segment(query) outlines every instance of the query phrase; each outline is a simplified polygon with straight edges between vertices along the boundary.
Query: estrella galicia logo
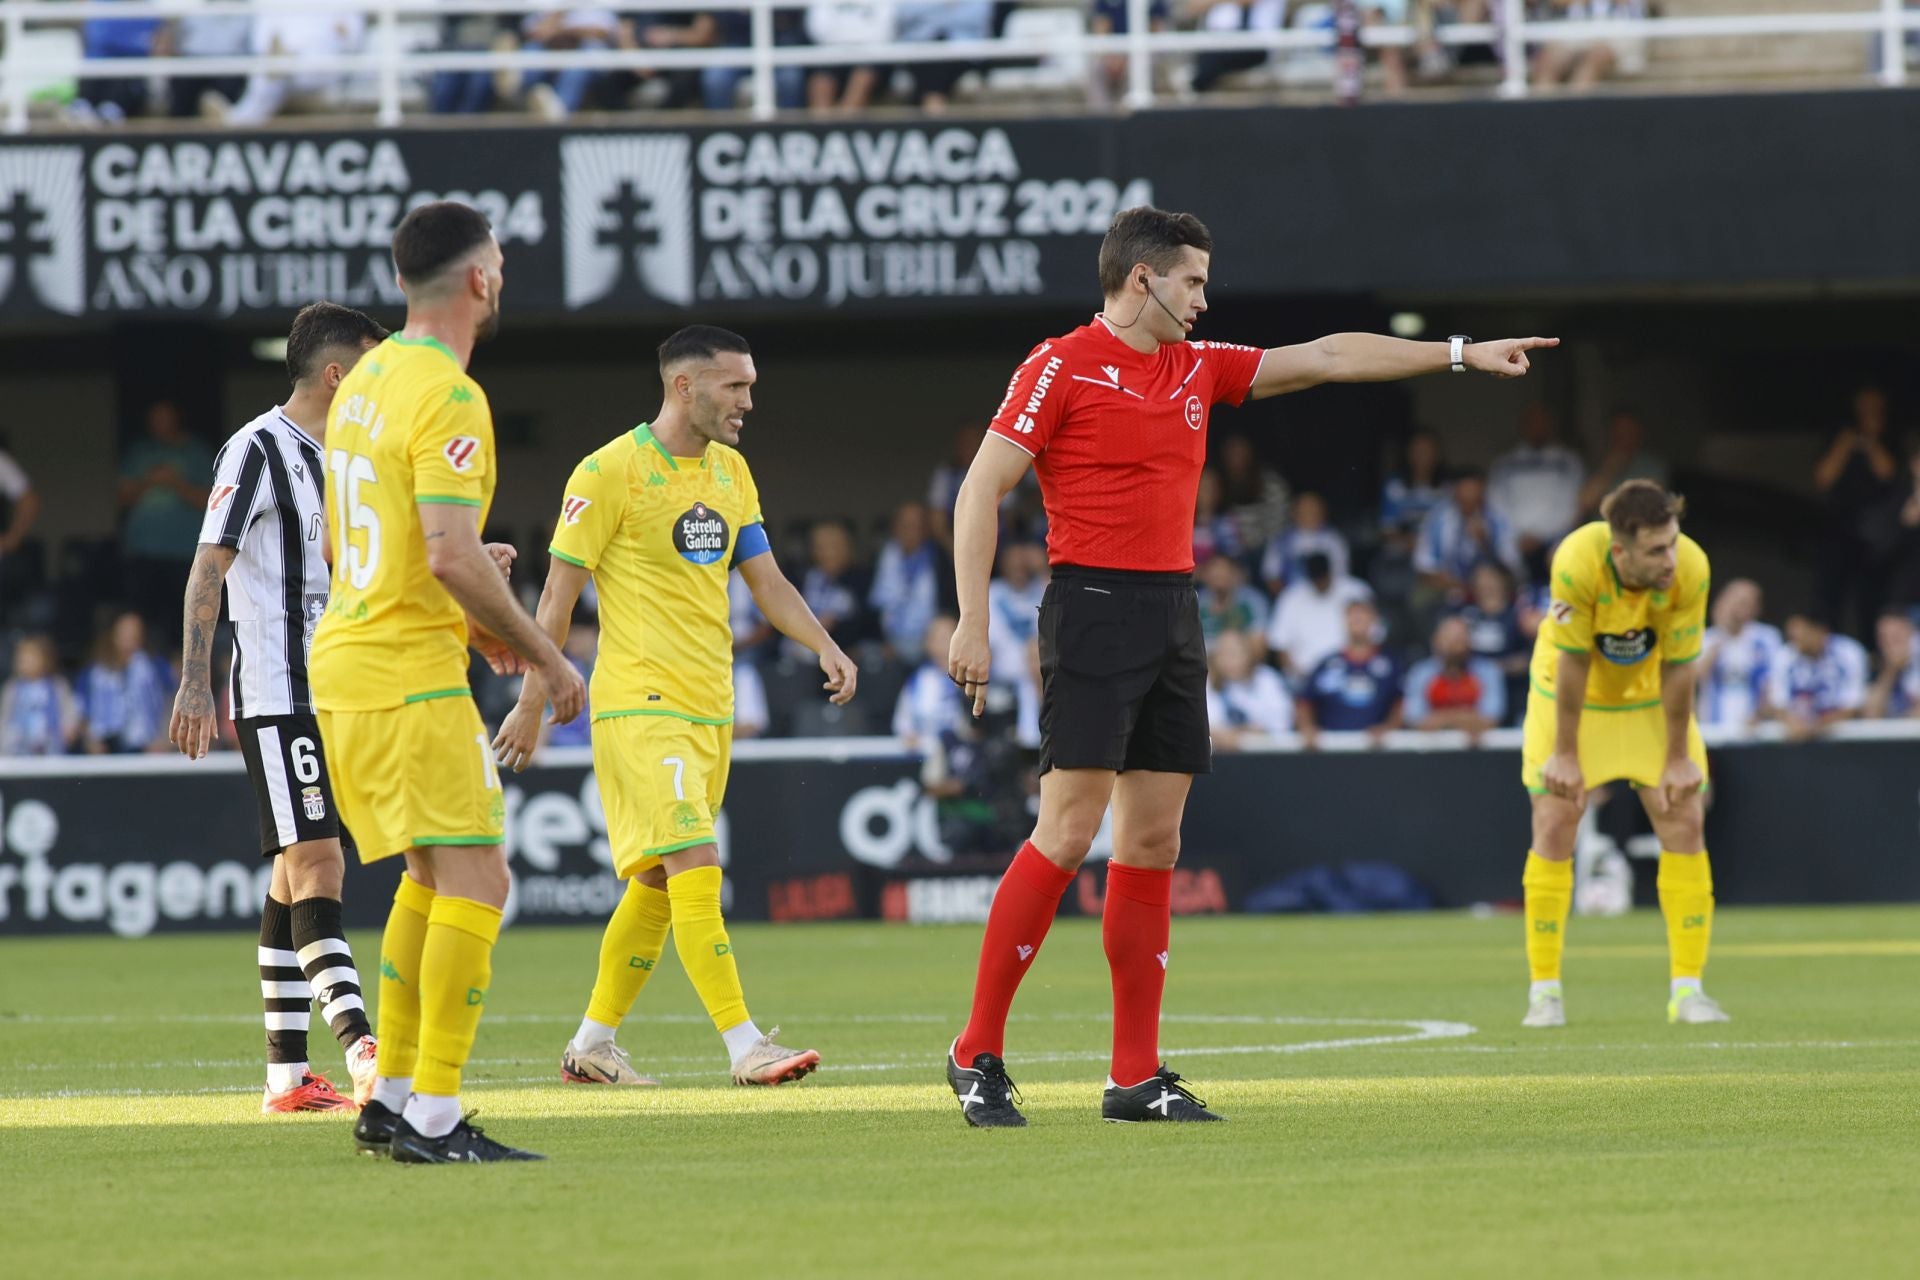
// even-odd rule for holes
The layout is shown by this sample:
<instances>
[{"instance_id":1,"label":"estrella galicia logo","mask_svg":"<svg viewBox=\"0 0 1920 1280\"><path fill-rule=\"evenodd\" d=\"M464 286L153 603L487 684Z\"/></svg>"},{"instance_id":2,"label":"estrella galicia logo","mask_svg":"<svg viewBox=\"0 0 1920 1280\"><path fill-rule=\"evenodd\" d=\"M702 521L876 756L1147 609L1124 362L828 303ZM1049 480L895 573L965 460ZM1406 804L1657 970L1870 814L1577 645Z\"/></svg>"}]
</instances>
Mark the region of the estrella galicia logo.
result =
<instances>
[{"instance_id":1,"label":"estrella galicia logo","mask_svg":"<svg viewBox=\"0 0 1920 1280\"><path fill-rule=\"evenodd\" d=\"M591 305L634 285L648 296L686 307L694 302L694 265L692 143L686 134L571 137L561 143L561 185L564 228L563 297L568 309Z\"/></svg>"},{"instance_id":2,"label":"estrella galicia logo","mask_svg":"<svg viewBox=\"0 0 1920 1280\"><path fill-rule=\"evenodd\" d=\"M1594 639L1596 648L1603 658L1617 665L1634 665L1646 658L1655 645L1656 633L1650 628L1642 628L1622 634L1597 634Z\"/></svg>"},{"instance_id":3,"label":"estrella galicia logo","mask_svg":"<svg viewBox=\"0 0 1920 1280\"><path fill-rule=\"evenodd\" d=\"M709 565L721 560L727 552L730 536L729 526L721 514L702 503L697 503L679 518L674 525L673 540L675 547L684 558L697 565Z\"/></svg>"},{"instance_id":4,"label":"estrella galicia logo","mask_svg":"<svg viewBox=\"0 0 1920 1280\"><path fill-rule=\"evenodd\" d=\"M78 147L20 147L0 149L0 304L9 310L40 309L78 316L85 309L85 219L83 205L83 155Z\"/></svg>"}]
</instances>

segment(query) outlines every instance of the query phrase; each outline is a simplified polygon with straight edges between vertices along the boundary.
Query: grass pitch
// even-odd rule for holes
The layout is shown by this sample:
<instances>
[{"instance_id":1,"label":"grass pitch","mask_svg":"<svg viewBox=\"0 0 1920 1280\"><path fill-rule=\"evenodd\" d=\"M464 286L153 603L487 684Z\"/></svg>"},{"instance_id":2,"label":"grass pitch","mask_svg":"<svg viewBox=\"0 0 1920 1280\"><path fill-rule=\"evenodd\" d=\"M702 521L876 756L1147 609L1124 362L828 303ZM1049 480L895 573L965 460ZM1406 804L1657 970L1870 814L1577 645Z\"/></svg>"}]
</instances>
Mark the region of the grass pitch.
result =
<instances>
[{"instance_id":1,"label":"grass pitch","mask_svg":"<svg viewBox=\"0 0 1920 1280\"><path fill-rule=\"evenodd\" d=\"M590 987L597 938L590 930L508 930L465 1096L501 1138L548 1153L548 1164L478 1168L400 1168L356 1157L341 1118L259 1116L260 1032L252 936L0 942L0 1270L11 1276L685 1276L896 1275L1045 1276L1910 1276L1920 1245L1920 1019L1914 999L1920 909L1721 911L1710 988L1736 1018L1726 1027L1667 1026L1663 933L1654 915L1573 924L1565 1031L1521 1032L1526 977L1514 918L1220 919L1176 922L1163 1043L1168 1058L1231 1123L1191 1128L1105 1126L1097 1119L1109 1000L1096 923L1061 921L1017 1004L1007 1053L1033 1126L1017 1133L967 1130L939 1075L942 1052L964 1016L978 929L851 925L734 930L755 1017L826 1056L823 1071L800 1085L759 1092L729 1087L720 1046L669 951L621 1040L668 1088L620 1091L560 1084L556 1063ZM344 1085L338 1052L316 1014L313 1060ZM357 936L357 959L371 978L377 939Z\"/></svg>"}]
</instances>

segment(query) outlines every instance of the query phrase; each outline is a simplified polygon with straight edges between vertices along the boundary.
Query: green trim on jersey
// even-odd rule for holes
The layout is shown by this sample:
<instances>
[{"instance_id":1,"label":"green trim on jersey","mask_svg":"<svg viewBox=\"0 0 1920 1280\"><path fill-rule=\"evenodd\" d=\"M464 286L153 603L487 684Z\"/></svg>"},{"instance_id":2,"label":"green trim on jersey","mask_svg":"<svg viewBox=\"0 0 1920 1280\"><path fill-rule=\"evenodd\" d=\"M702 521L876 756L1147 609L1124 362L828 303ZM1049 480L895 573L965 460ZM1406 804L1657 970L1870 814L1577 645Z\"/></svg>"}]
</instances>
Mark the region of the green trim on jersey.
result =
<instances>
[{"instance_id":1,"label":"green trim on jersey","mask_svg":"<svg viewBox=\"0 0 1920 1280\"><path fill-rule=\"evenodd\" d=\"M657 439L652 432L649 423L642 423L633 430L632 435L637 444L643 447L650 445L666 460L671 469L679 470L676 460Z\"/></svg>"},{"instance_id":2,"label":"green trim on jersey","mask_svg":"<svg viewBox=\"0 0 1920 1280\"><path fill-rule=\"evenodd\" d=\"M464 687L449 688L407 695L404 700L404 704L412 704L449 697L470 695L470 688Z\"/></svg>"},{"instance_id":3,"label":"green trim on jersey","mask_svg":"<svg viewBox=\"0 0 1920 1280\"><path fill-rule=\"evenodd\" d=\"M1649 701L1616 705L1607 705L1588 702L1584 703L1584 709L1605 712L1624 712L1644 710L1662 706L1660 698ZM1556 693L1541 686L1537 679L1529 679L1532 690L1550 701L1557 701Z\"/></svg>"},{"instance_id":4,"label":"green trim on jersey","mask_svg":"<svg viewBox=\"0 0 1920 1280\"><path fill-rule=\"evenodd\" d=\"M413 846L485 846L504 844L504 833L485 835L435 837L419 837L412 840Z\"/></svg>"},{"instance_id":5,"label":"green trim on jersey","mask_svg":"<svg viewBox=\"0 0 1920 1280\"><path fill-rule=\"evenodd\" d=\"M585 562L555 548L550 545L549 550L550 556L584 569L588 568Z\"/></svg>"},{"instance_id":6,"label":"green trim on jersey","mask_svg":"<svg viewBox=\"0 0 1920 1280\"><path fill-rule=\"evenodd\" d=\"M458 496L444 495L420 494L415 499L417 505L454 505L478 508L482 506L482 500Z\"/></svg>"},{"instance_id":7,"label":"green trim on jersey","mask_svg":"<svg viewBox=\"0 0 1920 1280\"><path fill-rule=\"evenodd\" d=\"M726 726L733 723L733 717L717 718L703 717L672 710L651 708L619 710L593 713L594 722L611 719L638 716L653 716L674 718L692 723L710 726Z\"/></svg>"},{"instance_id":8,"label":"green trim on jersey","mask_svg":"<svg viewBox=\"0 0 1920 1280\"><path fill-rule=\"evenodd\" d=\"M641 857L658 857L696 847L716 843L716 837L712 834L685 841L643 850Z\"/></svg>"},{"instance_id":9,"label":"green trim on jersey","mask_svg":"<svg viewBox=\"0 0 1920 1280\"><path fill-rule=\"evenodd\" d=\"M1677 666L1689 664L1698 660L1703 655L1698 652L1688 657L1682 658L1663 659L1666 665L1673 666Z\"/></svg>"},{"instance_id":10,"label":"green trim on jersey","mask_svg":"<svg viewBox=\"0 0 1920 1280\"><path fill-rule=\"evenodd\" d=\"M439 350L458 365L459 360L456 354L444 344L431 336L419 339L409 339L396 334L390 334L389 339L399 345L411 347L428 347Z\"/></svg>"},{"instance_id":11,"label":"green trim on jersey","mask_svg":"<svg viewBox=\"0 0 1920 1280\"><path fill-rule=\"evenodd\" d=\"M1556 643L1554 647L1563 652L1585 655L1590 655L1592 651L1590 647L1570 646Z\"/></svg>"}]
</instances>

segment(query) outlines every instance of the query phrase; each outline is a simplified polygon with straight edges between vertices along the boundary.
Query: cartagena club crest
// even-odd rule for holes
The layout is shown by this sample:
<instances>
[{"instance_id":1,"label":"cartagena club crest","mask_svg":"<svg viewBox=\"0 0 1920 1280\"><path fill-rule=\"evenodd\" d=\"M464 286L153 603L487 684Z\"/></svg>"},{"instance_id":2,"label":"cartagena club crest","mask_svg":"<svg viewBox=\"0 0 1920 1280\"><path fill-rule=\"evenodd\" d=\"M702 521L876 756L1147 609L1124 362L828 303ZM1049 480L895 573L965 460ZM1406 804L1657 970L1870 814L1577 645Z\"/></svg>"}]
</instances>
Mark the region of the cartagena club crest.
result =
<instances>
[{"instance_id":1,"label":"cartagena club crest","mask_svg":"<svg viewBox=\"0 0 1920 1280\"><path fill-rule=\"evenodd\" d=\"M679 517L674 526L672 536L675 548L684 558L697 565L710 565L722 559L728 549L730 533L728 524L720 514L702 503L696 503L690 510Z\"/></svg>"}]
</instances>

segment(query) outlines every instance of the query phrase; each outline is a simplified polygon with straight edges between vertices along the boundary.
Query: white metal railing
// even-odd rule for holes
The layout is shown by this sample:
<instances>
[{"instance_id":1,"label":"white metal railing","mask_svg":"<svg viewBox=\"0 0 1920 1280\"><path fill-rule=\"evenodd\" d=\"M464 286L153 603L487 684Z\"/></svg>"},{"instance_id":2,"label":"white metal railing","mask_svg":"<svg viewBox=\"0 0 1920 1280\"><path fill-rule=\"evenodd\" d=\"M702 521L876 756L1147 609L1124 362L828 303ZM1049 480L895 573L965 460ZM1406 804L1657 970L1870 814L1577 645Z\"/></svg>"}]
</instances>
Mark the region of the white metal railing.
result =
<instances>
[{"instance_id":1,"label":"white metal railing","mask_svg":"<svg viewBox=\"0 0 1920 1280\"><path fill-rule=\"evenodd\" d=\"M1327 50L1336 39L1329 30L1151 32L1148 0L1128 0L1129 32L1082 36L1067 49L1054 37L787 47L774 44L774 11L805 8L803 0L734 0L717 8L750 12L751 44L730 48L533 51L408 50L399 39L401 24L456 16L524 14L539 0L255 0L245 5L189 0L0 0L0 94L7 132L26 131L31 85L53 79L321 73L368 76L376 83L378 124L389 127L402 122L405 78L446 71L665 70L734 67L748 70L753 116L766 120L776 115L775 72L780 68L1044 58L1062 53L1126 56L1128 63L1127 106L1141 109L1155 104L1151 61L1162 55L1238 51ZM1796 13L1574 21L1528 20L1524 0L1495 0L1502 13L1499 23L1441 25L1430 34L1441 45L1497 44L1503 52L1502 96L1518 98L1528 93L1526 49L1532 43L1578 44L1749 36L1788 38L1811 35L1879 36L1880 56L1874 79L1889 87L1905 83L1905 33L1920 30L1920 10L1908 11L1901 0L1854 0L1861 8ZM49 55L22 39L31 26L69 26L91 18L174 18L357 12L369 20L369 37L359 52L321 56L253 55L213 58L93 58ZM1413 27L1402 25L1365 28L1358 38L1368 47L1411 47L1420 37ZM618 8L625 14L685 12L682 0L625 0Z\"/></svg>"}]
</instances>

